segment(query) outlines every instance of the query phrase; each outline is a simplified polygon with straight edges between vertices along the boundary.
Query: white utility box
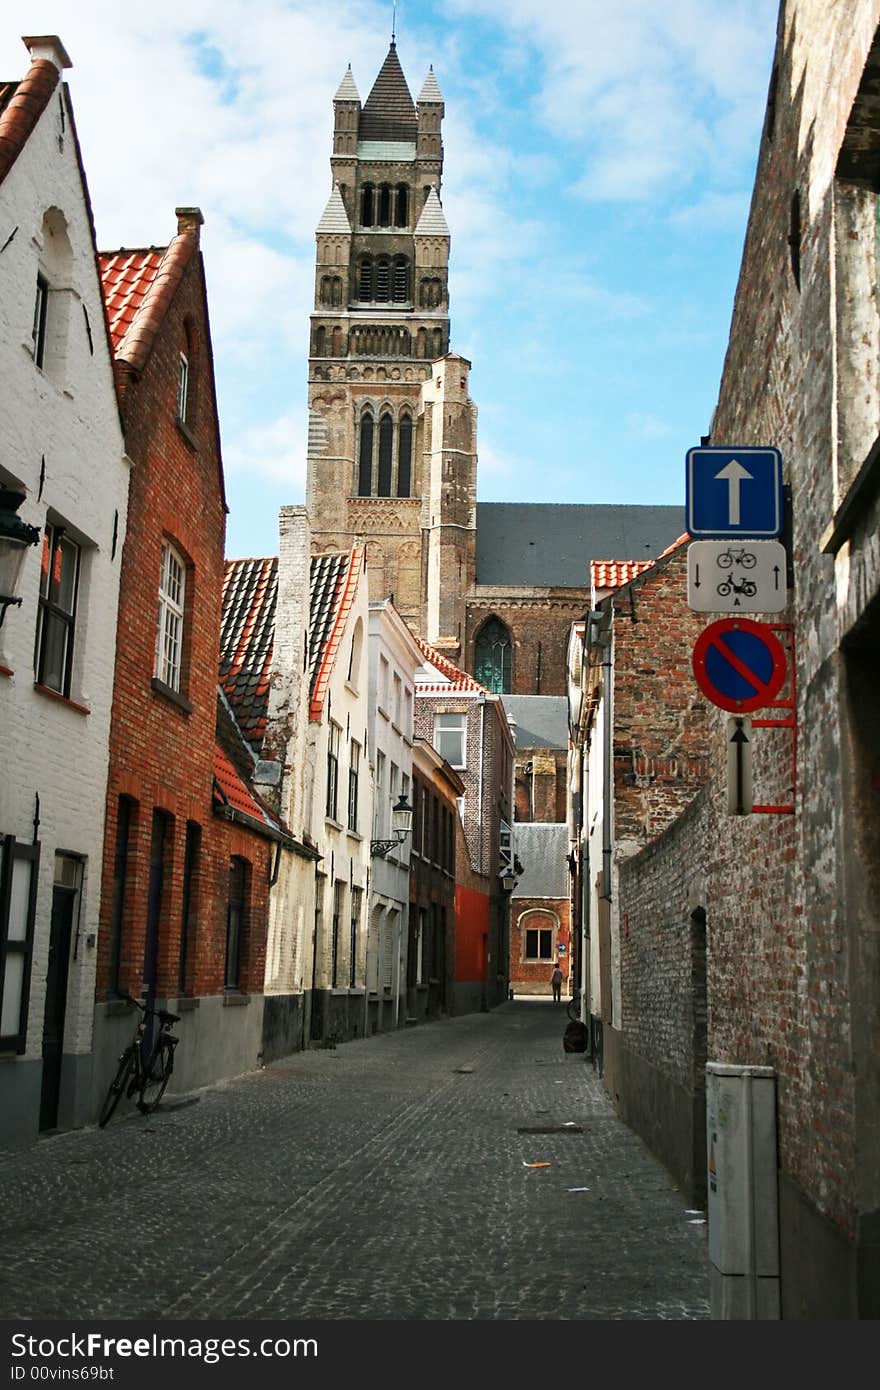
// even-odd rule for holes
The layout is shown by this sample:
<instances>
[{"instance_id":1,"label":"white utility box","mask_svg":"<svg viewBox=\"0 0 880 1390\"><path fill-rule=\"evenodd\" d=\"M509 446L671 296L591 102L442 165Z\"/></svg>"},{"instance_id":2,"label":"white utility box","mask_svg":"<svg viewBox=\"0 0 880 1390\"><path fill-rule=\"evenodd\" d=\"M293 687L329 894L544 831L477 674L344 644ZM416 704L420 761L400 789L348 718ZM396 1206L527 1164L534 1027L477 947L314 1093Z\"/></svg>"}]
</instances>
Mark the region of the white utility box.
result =
<instances>
[{"instance_id":1,"label":"white utility box","mask_svg":"<svg viewBox=\"0 0 880 1390\"><path fill-rule=\"evenodd\" d=\"M778 1208L775 1071L767 1067L709 1063L706 1067L707 1087L708 1234L710 1269L710 1308L713 1319L779 1319L780 1315Z\"/></svg>"}]
</instances>

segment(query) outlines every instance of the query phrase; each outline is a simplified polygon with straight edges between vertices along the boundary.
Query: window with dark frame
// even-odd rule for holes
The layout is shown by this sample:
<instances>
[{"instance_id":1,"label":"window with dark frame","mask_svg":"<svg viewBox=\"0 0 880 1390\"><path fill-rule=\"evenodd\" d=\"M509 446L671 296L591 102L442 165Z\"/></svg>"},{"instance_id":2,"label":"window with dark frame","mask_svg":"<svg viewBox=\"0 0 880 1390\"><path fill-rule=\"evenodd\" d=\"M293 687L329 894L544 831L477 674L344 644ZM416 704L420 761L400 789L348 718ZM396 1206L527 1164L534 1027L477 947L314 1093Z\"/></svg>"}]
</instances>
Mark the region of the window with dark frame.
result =
<instances>
[{"instance_id":1,"label":"window with dark frame","mask_svg":"<svg viewBox=\"0 0 880 1390\"><path fill-rule=\"evenodd\" d=\"M372 477L374 422L372 414L366 410L361 416L360 425L358 495L363 496L372 496Z\"/></svg>"},{"instance_id":2,"label":"window with dark frame","mask_svg":"<svg viewBox=\"0 0 880 1390\"><path fill-rule=\"evenodd\" d=\"M38 273L37 280L32 331L33 353L35 364L42 370L45 356L47 325L47 314L49 291L48 281L43 275Z\"/></svg>"},{"instance_id":3,"label":"window with dark frame","mask_svg":"<svg viewBox=\"0 0 880 1390\"><path fill-rule=\"evenodd\" d=\"M361 910L362 890L354 887L351 891L350 938L349 971L349 987L354 988L357 982L357 949Z\"/></svg>"},{"instance_id":4,"label":"window with dark frame","mask_svg":"<svg viewBox=\"0 0 880 1390\"><path fill-rule=\"evenodd\" d=\"M337 820L338 804L338 791L339 757L341 733L341 728L331 721L328 731L327 776L325 815L330 819Z\"/></svg>"},{"instance_id":5,"label":"window with dark frame","mask_svg":"<svg viewBox=\"0 0 880 1390\"><path fill-rule=\"evenodd\" d=\"M409 497L411 490L412 429L413 431L412 418L407 414L403 414L400 418L398 429L398 463L397 496L402 497Z\"/></svg>"},{"instance_id":6,"label":"window with dark frame","mask_svg":"<svg viewBox=\"0 0 880 1390\"><path fill-rule=\"evenodd\" d=\"M358 829L359 770L360 756L360 745L352 739L350 747L349 780L348 793L348 829L356 833Z\"/></svg>"},{"instance_id":7,"label":"window with dark frame","mask_svg":"<svg viewBox=\"0 0 880 1390\"><path fill-rule=\"evenodd\" d=\"M186 827L181 915L181 929L178 980L178 987L181 994L187 994L189 969L196 917L201 845L201 828L197 822L187 821Z\"/></svg>"},{"instance_id":8,"label":"window with dark frame","mask_svg":"<svg viewBox=\"0 0 880 1390\"><path fill-rule=\"evenodd\" d=\"M39 843L28 844L17 841L12 834L2 838L2 860L0 864L0 1048L20 1054L26 1051L26 1040L40 847Z\"/></svg>"},{"instance_id":9,"label":"window with dark frame","mask_svg":"<svg viewBox=\"0 0 880 1390\"><path fill-rule=\"evenodd\" d=\"M126 908L126 895L128 884L128 871L131 836L137 804L132 798L124 795L118 798L111 918L109 986L113 994L119 994L123 934Z\"/></svg>"},{"instance_id":10,"label":"window with dark frame","mask_svg":"<svg viewBox=\"0 0 880 1390\"><path fill-rule=\"evenodd\" d=\"M66 697L70 694L76 606L80 565L80 547L68 538L63 527L47 523L43 539L35 660L35 675L38 683Z\"/></svg>"},{"instance_id":11,"label":"window with dark frame","mask_svg":"<svg viewBox=\"0 0 880 1390\"><path fill-rule=\"evenodd\" d=\"M248 865L245 860L237 856L231 856L229 863L229 872L226 923L226 944L224 986L227 991L236 992L240 990L243 940L246 926L247 878Z\"/></svg>"},{"instance_id":12,"label":"window with dark frame","mask_svg":"<svg viewBox=\"0 0 880 1390\"><path fill-rule=\"evenodd\" d=\"M332 943L331 948L332 952L331 967L331 986L334 990L339 987L338 973L339 969L339 940L345 885L342 880L337 880L334 886L332 929Z\"/></svg>"},{"instance_id":13,"label":"window with dark frame","mask_svg":"<svg viewBox=\"0 0 880 1390\"><path fill-rule=\"evenodd\" d=\"M377 495L384 497L391 497L393 445L393 420L391 415L386 412L381 416L379 430L379 458Z\"/></svg>"}]
</instances>

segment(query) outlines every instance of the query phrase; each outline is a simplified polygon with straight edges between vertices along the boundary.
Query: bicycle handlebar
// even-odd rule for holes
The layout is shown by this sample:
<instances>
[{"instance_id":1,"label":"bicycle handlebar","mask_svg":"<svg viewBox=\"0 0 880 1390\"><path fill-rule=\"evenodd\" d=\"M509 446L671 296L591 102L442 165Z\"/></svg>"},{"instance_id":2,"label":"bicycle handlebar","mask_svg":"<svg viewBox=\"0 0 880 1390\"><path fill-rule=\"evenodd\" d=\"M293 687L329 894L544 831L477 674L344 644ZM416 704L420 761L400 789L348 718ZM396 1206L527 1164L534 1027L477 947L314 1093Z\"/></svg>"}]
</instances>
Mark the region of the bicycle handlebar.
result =
<instances>
[{"instance_id":1,"label":"bicycle handlebar","mask_svg":"<svg viewBox=\"0 0 880 1390\"><path fill-rule=\"evenodd\" d=\"M140 1000L137 999L125 991L120 991L120 997L134 1006L146 1017L151 1015L159 1018L164 1025L179 1021L179 1016L173 1014L164 1010L158 1010L150 1008Z\"/></svg>"}]
</instances>

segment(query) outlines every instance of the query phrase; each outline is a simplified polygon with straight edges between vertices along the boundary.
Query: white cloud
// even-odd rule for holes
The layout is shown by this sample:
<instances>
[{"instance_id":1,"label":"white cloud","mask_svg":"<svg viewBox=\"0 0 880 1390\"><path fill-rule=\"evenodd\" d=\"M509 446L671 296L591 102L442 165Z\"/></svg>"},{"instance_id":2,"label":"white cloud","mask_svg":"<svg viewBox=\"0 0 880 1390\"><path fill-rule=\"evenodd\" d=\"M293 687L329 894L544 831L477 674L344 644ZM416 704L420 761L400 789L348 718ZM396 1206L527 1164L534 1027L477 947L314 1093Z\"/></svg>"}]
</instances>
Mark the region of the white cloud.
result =
<instances>
[{"instance_id":1,"label":"white cloud","mask_svg":"<svg viewBox=\"0 0 880 1390\"><path fill-rule=\"evenodd\" d=\"M227 475L246 473L290 485L292 502L304 494L306 473L307 433L306 410L295 409L276 419L244 430L224 451L224 467Z\"/></svg>"},{"instance_id":2,"label":"white cloud","mask_svg":"<svg viewBox=\"0 0 880 1390\"><path fill-rule=\"evenodd\" d=\"M732 230L739 231L744 227L749 209L750 194L746 192L732 192L728 193L709 191L693 204L681 208L669 215L671 224L689 232L703 233L708 232L726 233Z\"/></svg>"}]
</instances>

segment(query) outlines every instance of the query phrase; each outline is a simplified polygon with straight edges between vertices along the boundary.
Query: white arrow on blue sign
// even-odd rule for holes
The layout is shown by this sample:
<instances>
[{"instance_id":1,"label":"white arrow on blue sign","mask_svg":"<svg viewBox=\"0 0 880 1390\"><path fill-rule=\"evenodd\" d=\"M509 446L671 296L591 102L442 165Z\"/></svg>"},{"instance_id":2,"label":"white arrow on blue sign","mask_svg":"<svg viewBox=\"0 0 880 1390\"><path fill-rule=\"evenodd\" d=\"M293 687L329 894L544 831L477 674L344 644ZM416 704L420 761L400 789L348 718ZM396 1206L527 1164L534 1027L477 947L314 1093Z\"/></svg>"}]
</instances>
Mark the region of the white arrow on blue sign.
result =
<instances>
[{"instance_id":1,"label":"white arrow on blue sign","mask_svg":"<svg viewBox=\"0 0 880 1390\"><path fill-rule=\"evenodd\" d=\"M782 531L782 459L777 448L744 448L718 447L693 448L687 452L686 489L687 531L694 538L761 537L777 537Z\"/></svg>"}]
</instances>

